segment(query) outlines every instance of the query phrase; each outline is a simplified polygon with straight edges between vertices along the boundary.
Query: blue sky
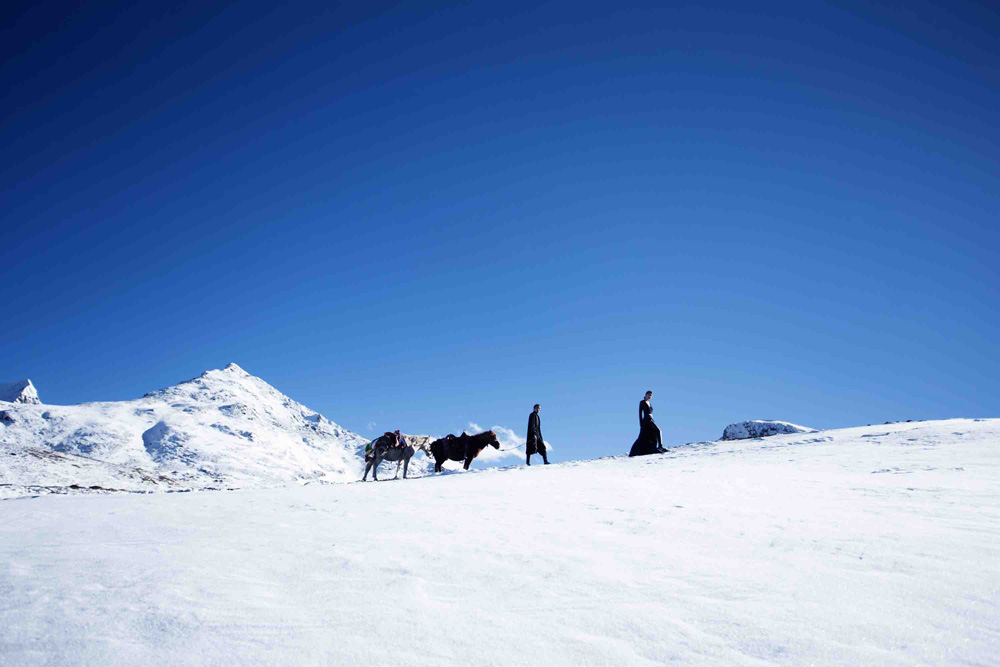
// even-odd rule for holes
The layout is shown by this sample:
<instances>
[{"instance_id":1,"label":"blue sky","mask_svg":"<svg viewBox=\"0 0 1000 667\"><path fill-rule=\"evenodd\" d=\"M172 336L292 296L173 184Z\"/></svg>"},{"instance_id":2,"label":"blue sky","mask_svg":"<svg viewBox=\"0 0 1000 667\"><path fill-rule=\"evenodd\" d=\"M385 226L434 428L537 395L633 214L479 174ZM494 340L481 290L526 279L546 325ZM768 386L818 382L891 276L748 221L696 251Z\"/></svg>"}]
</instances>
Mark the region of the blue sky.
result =
<instances>
[{"instance_id":1,"label":"blue sky","mask_svg":"<svg viewBox=\"0 0 1000 667\"><path fill-rule=\"evenodd\" d=\"M997 415L1000 258L997 109L1000 104L1000 14L978 5L765 3L701 5L547 3L329 7L327 3L173 4L6 7L2 31L0 206L0 382L30 377L47 403L130 399L232 361L349 428L442 434L472 422L523 429L532 403L543 403L543 431L561 460L626 452L637 432L636 405L646 389L655 390L655 415L668 444L718 437L727 422L774 417L825 429L891 420Z\"/></svg>"}]
</instances>

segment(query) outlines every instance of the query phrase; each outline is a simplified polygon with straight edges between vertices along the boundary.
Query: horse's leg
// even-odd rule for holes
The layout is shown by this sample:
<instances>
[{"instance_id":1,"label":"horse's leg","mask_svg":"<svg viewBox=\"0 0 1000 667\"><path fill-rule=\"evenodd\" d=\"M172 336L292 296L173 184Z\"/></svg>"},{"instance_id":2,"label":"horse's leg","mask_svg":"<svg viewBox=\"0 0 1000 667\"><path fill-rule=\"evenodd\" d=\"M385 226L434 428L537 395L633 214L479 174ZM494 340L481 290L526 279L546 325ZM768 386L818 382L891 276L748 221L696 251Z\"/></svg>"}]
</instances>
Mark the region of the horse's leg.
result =
<instances>
[{"instance_id":1,"label":"horse's leg","mask_svg":"<svg viewBox=\"0 0 1000 667\"><path fill-rule=\"evenodd\" d=\"M366 466L362 480L362 481L366 481L367 473L371 470L373 461L375 459L369 459L366 464Z\"/></svg>"},{"instance_id":2,"label":"horse's leg","mask_svg":"<svg viewBox=\"0 0 1000 667\"><path fill-rule=\"evenodd\" d=\"M465 456L464 469L469 471L471 463L478 455L480 450L476 449L474 445L467 444L465 450Z\"/></svg>"},{"instance_id":3,"label":"horse's leg","mask_svg":"<svg viewBox=\"0 0 1000 667\"><path fill-rule=\"evenodd\" d=\"M397 470L393 480L398 479L400 467L402 463L402 459L398 460L397 461Z\"/></svg>"},{"instance_id":4,"label":"horse's leg","mask_svg":"<svg viewBox=\"0 0 1000 667\"><path fill-rule=\"evenodd\" d=\"M404 456L403 461L403 478L406 479L407 477L408 464L410 459L411 456Z\"/></svg>"},{"instance_id":5,"label":"horse's leg","mask_svg":"<svg viewBox=\"0 0 1000 667\"><path fill-rule=\"evenodd\" d=\"M378 467L381 462L381 457L375 456L373 463L373 481L377 481L377 471Z\"/></svg>"}]
</instances>

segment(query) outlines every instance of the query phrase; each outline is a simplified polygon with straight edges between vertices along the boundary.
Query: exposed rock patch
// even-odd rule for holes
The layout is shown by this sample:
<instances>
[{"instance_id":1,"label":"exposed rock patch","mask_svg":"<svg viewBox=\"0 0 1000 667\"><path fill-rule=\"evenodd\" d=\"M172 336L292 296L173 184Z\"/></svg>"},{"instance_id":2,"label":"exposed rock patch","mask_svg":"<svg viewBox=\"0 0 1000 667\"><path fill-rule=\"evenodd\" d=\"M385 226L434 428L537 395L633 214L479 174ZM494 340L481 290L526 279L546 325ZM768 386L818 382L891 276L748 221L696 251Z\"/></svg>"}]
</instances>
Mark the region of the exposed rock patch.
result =
<instances>
[{"instance_id":1,"label":"exposed rock patch","mask_svg":"<svg viewBox=\"0 0 1000 667\"><path fill-rule=\"evenodd\" d=\"M817 432L811 428L787 422L774 420L749 420L728 425L724 431L721 440L732 440L764 437L782 434Z\"/></svg>"}]
</instances>

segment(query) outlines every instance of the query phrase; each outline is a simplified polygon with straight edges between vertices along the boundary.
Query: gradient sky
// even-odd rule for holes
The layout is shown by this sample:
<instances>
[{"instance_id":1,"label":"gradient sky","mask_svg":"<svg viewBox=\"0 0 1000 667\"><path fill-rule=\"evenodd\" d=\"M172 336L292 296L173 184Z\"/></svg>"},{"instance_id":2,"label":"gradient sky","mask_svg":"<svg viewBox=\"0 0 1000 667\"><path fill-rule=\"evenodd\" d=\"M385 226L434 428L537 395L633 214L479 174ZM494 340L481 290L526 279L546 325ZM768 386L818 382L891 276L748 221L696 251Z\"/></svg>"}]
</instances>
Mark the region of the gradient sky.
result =
<instances>
[{"instance_id":1,"label":"gradient sky","mask_svg":"<svg viewBox=\"0 0 1000 667\"><path fill-rule=\"evenodd\" d=\"M524 430L532 403L542 403L543 431L558 460L623 453L637 436L637 401L653 389L655 415L668 444L714 438L733 420L775 417L823 429L903 419L999 416L1000 146L1000 13L976 4L664 3L494 3L331 6L327 3L199 3L34 3L2 9L0 212L0 382L30 377L47 403L131 399L233 361L303 403L363 435L392 428L441 435L472 422Z\"/></svg>"}]
</instances>

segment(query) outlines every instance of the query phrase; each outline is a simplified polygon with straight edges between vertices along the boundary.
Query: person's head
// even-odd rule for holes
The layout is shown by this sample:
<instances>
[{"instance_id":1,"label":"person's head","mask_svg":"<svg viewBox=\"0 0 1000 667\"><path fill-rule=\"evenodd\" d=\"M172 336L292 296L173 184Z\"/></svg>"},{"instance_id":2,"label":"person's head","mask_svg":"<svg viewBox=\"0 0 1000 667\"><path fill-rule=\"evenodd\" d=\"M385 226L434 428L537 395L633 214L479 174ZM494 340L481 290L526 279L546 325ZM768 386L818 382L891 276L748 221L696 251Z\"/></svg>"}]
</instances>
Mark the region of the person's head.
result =
<instances>
[{"instance_id":1,"label":"person's head","mask_svg":"<svg viewBox=\"0 0 1000 667\"><path fill-rule=\"evenodd\" d=\"M653 396L653 392L651 391L647 391L645 394L645 400L650 400Z\"/></svg>"},{"instance_id":2,"label":"person's head","mask_svg":"<svg viewBox=\"0 0 1000 667\"><path fill-rule=\"evenodd\" d=\"M533 407L534 412L536 412L536 413L540 411L540 406L539 404L535 404Z\"/></svg>"},{"instance_id":3,"label":"person's head","mask_svg":"<svg viewBox=\"0 0 1000 667\"><path fill-rule=\"evenodd\" d=\"M399 430L398 429L394 431L394 433L398 438L401 435Z\"/></svg>"}]
</instances>

